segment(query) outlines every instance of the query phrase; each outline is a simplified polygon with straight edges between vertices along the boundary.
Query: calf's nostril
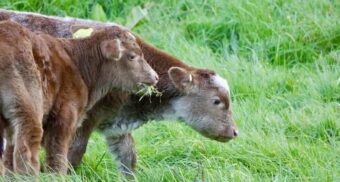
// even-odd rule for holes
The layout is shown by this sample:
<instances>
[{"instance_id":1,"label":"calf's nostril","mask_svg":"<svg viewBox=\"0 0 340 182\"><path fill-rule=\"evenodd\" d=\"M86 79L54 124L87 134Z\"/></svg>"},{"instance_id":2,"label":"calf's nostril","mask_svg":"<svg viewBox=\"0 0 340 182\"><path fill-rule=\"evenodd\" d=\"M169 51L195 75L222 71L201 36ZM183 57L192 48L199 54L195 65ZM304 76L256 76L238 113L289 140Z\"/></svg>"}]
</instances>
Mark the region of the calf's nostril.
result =
<instances>
[{"instance_id":1,"label":"calf's nostril","mask_svg":"<svg viewBox=\"0 0 340 182\"><path fill-rule=\"evenodd\" d=\"M157 82L159 79L159 78L156 74L155 79Z\"/></svg>"},{"instance_id":2,"label":"calf's nostril","mask_svg":"<svg viewBox=\"0 0 340 182\"><path fill-rule=\"evenodd\" d=\"M237 129L233 129L233 134L235 137L238 136L238 130Z\"/></svg>"}]
</instances>

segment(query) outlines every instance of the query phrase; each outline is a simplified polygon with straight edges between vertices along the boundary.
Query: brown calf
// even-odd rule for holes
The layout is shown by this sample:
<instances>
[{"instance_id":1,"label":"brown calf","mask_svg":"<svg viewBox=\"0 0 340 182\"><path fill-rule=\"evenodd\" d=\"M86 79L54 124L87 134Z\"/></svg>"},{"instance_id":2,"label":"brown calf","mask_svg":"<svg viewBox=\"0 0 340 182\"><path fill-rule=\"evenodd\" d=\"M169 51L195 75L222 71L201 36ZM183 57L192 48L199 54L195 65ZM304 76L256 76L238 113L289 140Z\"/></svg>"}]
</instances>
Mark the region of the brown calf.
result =
<instances>
[{"instance_id":1,"label":"brown calf","mask_svg":"<svg viewBox=\"0 0 340 182\"><path fill-rule=\"evenodd\" d=\"M51 170L66 173L67 169L67 153L73 135L85 116L86 112L109 92L113 89L129 91L135 91L140 83L157 84L158 77L154 70L147 64L140 49L131 33L118 27L107 27L96 30L90 37L82 39L57 39L46 34L41 34L34 33L12 21L2 21L0 25L0 109L0 113L3 123L7 125L5 130L10 152L6 154L6 158L14 163L8 162L6 167L13 168L16 172L26 174L37 174L39 167L38 153L43 133L44 124L44 145L46 149L47 167Z\"/></svg>"},{"instance_id":2,"label":"brown calf","mask_svg":"<svg viewBox=\"0 0 340 182\"><path fill-rule=\"evenodd\" d=\"M81 128L77 129L77 134L68 155L69 160L74 166L78 165L85 151L90 134L94 127L98 125L98 129L104 133L111 151L116 157L117 162L124 174L128 174L133 171L136 161L136 153L133 139L130 133L137 128L150 120L160 120L166 118L180 119L205 136L218 141L225 142L235 137L238 133L231 112L231 101L229 91L228 83L223 79L212 71L199 69L191 67L145 42L138 36L137 41L141 48L147 61L160 77L157 87L163 94L161 97L154 95L150 97L151 103L148 98L139 101L140 96L130 95L128 102L123 108L120 108L121 103L125 102L126 95L121 92L112 92L100 101L88 112L88 116ZM58 37L68 37L72 36L71 28L75 25L81 25L93 27L101 27L115 25L111 23L101 23L93 21L71 18L52 17L29 13L6 11L4 10L0 12L0 19L12 19L34 31L43 31Z\"/></svg>"}]
</instances>

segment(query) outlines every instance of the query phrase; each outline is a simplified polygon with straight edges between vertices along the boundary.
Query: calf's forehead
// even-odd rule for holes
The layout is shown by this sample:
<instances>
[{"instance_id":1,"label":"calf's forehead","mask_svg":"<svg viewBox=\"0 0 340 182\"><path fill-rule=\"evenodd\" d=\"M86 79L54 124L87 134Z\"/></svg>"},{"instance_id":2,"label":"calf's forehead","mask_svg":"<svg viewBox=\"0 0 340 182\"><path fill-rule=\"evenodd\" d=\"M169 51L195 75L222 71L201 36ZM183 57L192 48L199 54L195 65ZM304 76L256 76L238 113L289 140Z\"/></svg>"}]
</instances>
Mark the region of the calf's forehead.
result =
<instances>
[{"instance_id":1,"label":"calf's forehead","mask_svg":"<svg viewBox=\"0 0 340 182\"><path fill-rule=\"evenodd\" d=\"M201 90L201 93L199 97L203 97L200 99L203 99L207 101L215 100L216 98L216 97L220 99L223 104L227 107L225 108L229 108L230 104L230 89L227 80L216 74L211 77L210 84L205 88Z\"/></svg>"},{"instance_id":2,"label":"calf's forehead","mask_svg":"<svg viewBox=\"0 0 340 182\"><path fill-rule=\"evenodd\" d=\"M213 86L218 88L219 91L223 93L223 92L229 96L230 94L230 90L229 85L227 81L227 80L216 74L217 75L212 76L212 84Z\"/></svg>"},{"instance_id":3,"label":"calf's forehead","mask_svg":"<svg viewBox=\"0 0 340 182\"><path fill-rule=\"evenodd\" d=\"M123 41L122 42L125 48L126 49L130 51L132 51L137 54L140 55L142 55L143 54L141 49L140 47L135 40L130 40L132 39Z\"/></svg>"}]
</instances>

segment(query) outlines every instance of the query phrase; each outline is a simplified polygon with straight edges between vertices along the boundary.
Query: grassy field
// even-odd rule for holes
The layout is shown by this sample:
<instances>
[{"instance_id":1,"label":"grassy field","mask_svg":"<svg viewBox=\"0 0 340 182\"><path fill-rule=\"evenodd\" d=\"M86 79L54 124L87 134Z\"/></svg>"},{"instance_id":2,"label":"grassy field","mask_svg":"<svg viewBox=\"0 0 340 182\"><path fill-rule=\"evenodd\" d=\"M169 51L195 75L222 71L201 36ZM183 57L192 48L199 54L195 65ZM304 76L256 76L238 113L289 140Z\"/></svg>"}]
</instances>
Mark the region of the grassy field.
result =
<instances>
[{"instance_id":1,"label":"grassy field","mask_svg":"<svg viewBox=\"0 0 340 182\"><path fill-rule=\"evenodd\" d=\"M30 11L51 15L80 17L117 22L124 25L135 25L133 29L151 43L189 64L199 67L214 69L229 81L231 87L233 100L233 110L241 135L230 143L219 143L205 138L180 122L151 122L132 133L135 138L139 155L136 177L137 181L340 181L340 1L330 0L188 0L178 1L172 0L154 1L150 4L151 0L112 0L108 2L104 0L93 1L73 0L1 0L0 8ZM41 173L41 181L118 181L122 180L109 153L101 134L96 133L92 136L87 152L79 169L67 177ZM136 22L133 13L140 8L148 8L148 17ZM102 6L105 13L99 11Z\"/></svg>"}]
</instances>

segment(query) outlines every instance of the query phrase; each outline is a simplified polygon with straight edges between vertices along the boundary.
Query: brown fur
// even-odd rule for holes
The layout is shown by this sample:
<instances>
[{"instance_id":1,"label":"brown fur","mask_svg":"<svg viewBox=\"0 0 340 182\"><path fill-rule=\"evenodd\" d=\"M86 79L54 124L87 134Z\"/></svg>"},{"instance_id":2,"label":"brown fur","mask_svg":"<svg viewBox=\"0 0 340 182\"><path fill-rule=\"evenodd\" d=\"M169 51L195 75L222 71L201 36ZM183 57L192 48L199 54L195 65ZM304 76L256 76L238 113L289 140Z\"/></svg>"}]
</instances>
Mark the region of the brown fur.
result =
<instances>
[{"instance_id":1,"label":"brown fur","mask_svg":"<svg viewBox=\"0 0 340 182\"><path fill-rule=\"evenodd\" d=\"M19 173L28 174L38 173L39 163L38 153L43 131L42 123L44 119L44 143L47 153L47 167L51 170L66 173L67 167L67 160L66 155L73 135L85 116L85 114L92 106L112 89L116 88L131 91L135 89L139 83L146 83L155 84L158 78L156 74L145 61L141 51L125 30L115 27L104 28L94 33L91 37L79 40L56 39L46 34L35 34L16 23L9 21L0 22L0 48L2 52L0 59L0 102L1 114L4 118L3 123L7 123L6 134L9 144L8 151L13 150L13 164L9 158L8 167ZM137 60L132 60L131 54Z\"/></svg>"},{"instance_id":2,"label":"brown fur","mask_svg":"<svg viewBox=\"0 0 340 182\"><path fill-rule=\"evenodd\" d=\"M187 107L180 107L183 111L179 117L196 130L205 136L222 142L226 142L237 136L236 126L231 113L231 103L229 91L216 84L214 80L216 76L214 71L194 68L187 65L173 57L147 43L138 36L137 41L141 48L147 61L156 71L160 77L157 87L163 93L162 97L153 96L139 101L140 96L130 95L128 103L122 107L115 107L121 103L113 98L121 97L123 93L117 92L112 92L95 105L92 110L88 112L88 117L77 131L76 137L70 149L68 156L70 161L74 166L78 165L85 151L90 134L95 126L98 125L98 129L105 134L111 152L117 156L116 160L124 174L130 174L134 169L136 158L134 143L131 139L130 130L126 131L126 126L132 125L137 127L151 120L159 120L164 118L164 114L173 115L177 114L173 109L173 105L183 105L190 103ZM109 23L101 23L93 21L77 19L67 19L56 17L49 17L38 15L30 15L5 11L1 14L11 14L10 18L20 23L33 30L48 32L55 36L64 37L69 37L73 25L82 25L96 27L109 26L113 24ZM45 27L35 26L40 24L45 24ZM206 115L209 119L201 119ZM31 24L26 22L33 22L33 18L35 23ZM216 100L221 104L214 104ZM173 68L171 72L169 72L169 68ZM192 81L189 80L191 74Z\"/></svg>"},{"instance_id":3,"label":"brown fur","mask_svg":"<svg viewBox=\"0 0 340 182\"><path fill-rule=\"evenodd\" d=\"M5 145L4 140L1 139L0 142L0 175L1 177L4 173L5 169L3 162L2 163L4 149ZM5 124L1 115L0 114L0 137L3 138L4 134L4 130L1 129L2 128L6 127L5 126Z\"/></svg>"}]
</instances>

